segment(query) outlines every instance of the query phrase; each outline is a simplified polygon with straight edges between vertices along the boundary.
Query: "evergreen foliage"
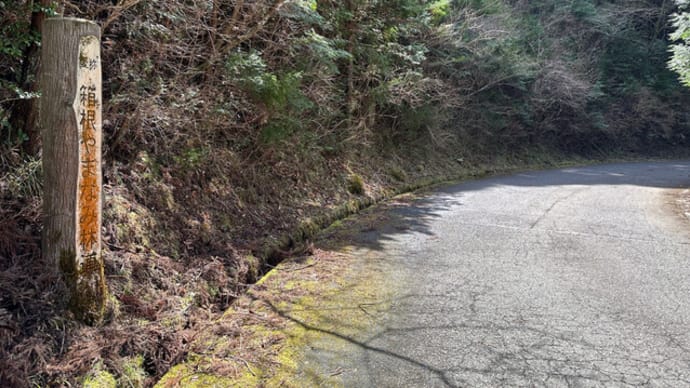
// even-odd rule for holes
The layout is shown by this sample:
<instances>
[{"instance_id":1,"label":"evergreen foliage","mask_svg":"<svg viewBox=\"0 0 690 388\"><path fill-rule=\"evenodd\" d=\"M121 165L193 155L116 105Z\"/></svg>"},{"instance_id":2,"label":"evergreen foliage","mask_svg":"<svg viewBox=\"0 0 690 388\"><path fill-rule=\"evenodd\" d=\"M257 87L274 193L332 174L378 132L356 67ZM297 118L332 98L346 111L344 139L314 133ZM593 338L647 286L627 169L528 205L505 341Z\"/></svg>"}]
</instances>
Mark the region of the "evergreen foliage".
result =
<instances>
[{"instance_id":1,"label":"evergreen foliage","mask_svg":"<svg viewBox=\"0 0 690 388\"><path fill-rule=\"evenodd\" d=\"M24 143L29 139L24 127L17 124L16 116L13 121L13 112L20 108L22 101L34 99L40 97L40 92L32 90L31 86L35 80L35 75L31 67L36 58L36 49L40 43L40 35L31 22L31 15L37 13L43 13L47 15L55 15L55 9L51 6L42 6L40 2L10 1L0 1L0 19L2 23L0 29L0 89L0 143L6 146L11 146Z\"/></svg>"},{"instance_id":2,"label":"evergreen foliage","mask_svg":"<svg viewBox=\"0 0 690 388\"><path fill-rule=\"evenodd\" d=\"M590 149L602 136L612 143L636 143L637 131L627 131L614 113L635 108L630 103L649 90L655 96L678 92L663 64L667 61L665 19L671 11L670 2L646 0L630 5L614 1L574 0L505 1L497 0L428 1L416 0L349 0L344 2L305 0L262 1L253 6L240 1L219 1L207 6L171 0L154 7L148 2L132 2L129 8L108 7L85 1L63 11L105 22L105 42L118 42L105 48L104 54L114 59L105 66L111 118L129 109L128 99L147 100L159 107L176 106L174 111L157 108L158 117L147 115L148 107L121 131L154 127L173 142L156 146L176 149L184 138L178 130L187 119L232 135L235 150L245 153L311 138L321 143L308 145L330 150L341 147L343 138L351 142L427 140L448 149L462 143L527 146L538 138L574 151ZM27 140L22 128L13 129L10 119L19 99L36 97L40 93L29 88L33 74L19 75L28 46L36 44L38 37L28 26L32 2L2 2L5 37L0 48L3 140L15 144ZM687 67L687 13L673 16L676 40L669 66L682 74ZM118 141L127 133L111 133L120 158L138 154L129 145L148 144L145 133L129 133L136 143ZM203 100L203 106L190 105L191 100ZM205 147L209 144L191 144L192 148Z\"/></svg>"},{"instance_id":3,"label":"evergreen foliage","mask_svg":"<svg viewBox=\"0 0 690 388\"><path fill-rule=\"evenodd\" d=\"M680 11L672 15L671 20L675 30L669 37L676 43L671 45L671 50L672 56L669 62L669 68L678 73L682 82L686 85L690 86L690 4L689 0L676 0Z\"/></svg>"}]
</instances>

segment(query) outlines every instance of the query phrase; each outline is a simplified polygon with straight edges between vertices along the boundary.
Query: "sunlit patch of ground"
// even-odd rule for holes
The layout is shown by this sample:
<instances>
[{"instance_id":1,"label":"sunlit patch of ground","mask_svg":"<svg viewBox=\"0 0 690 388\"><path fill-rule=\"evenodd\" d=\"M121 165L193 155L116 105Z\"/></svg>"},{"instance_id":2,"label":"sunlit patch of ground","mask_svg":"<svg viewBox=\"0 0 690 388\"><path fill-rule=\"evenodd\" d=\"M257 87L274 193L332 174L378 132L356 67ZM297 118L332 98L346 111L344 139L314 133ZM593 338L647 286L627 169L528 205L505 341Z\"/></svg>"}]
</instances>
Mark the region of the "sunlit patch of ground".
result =
<instances>
[{"instance_id":1,"label":"sunlit patch of ground","mask_svg":"<svg viewBox=\"0 0 690 388\"><path fill-rule=\"evenodd\" d=\"M332 349L348 346L348 342L355 341L381 322L395 286L384 279L385 263L380 262L373 253L363 254L347 244L353 232L369 225L374 228L379 215L372 213L356 222L349 220L332 228L325 234L329 239L328 246L318 243L309 256L286 260L270 272L237 301L220 319L197 336L187 361L175 367L158 383L158 387L231 386L241 387L258 386L281 386L296 387L320 385L339 386L340 370L324 371L305 363L306 349L322 346Z\"/></svg>"}]
</instances>

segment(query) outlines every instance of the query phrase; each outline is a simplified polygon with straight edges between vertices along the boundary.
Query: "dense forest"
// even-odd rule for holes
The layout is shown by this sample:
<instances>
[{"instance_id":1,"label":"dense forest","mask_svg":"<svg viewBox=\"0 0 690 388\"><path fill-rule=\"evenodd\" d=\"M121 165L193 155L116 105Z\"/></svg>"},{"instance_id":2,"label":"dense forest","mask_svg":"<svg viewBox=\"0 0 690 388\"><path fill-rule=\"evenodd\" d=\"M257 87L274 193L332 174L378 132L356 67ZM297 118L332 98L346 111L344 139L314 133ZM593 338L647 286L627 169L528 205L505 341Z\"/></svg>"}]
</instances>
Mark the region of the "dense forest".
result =
<instances>
[{"instance_id":1,"label":"dense forest","mask_svg":"<svg viewBox=\"0 0 690 388\"><path fill-rule=\"evenodd\" d=\"M270 264L301 249L299 243L333 219L390 194L432 182L481 172L592 158L680 155L690 144L690 92L677 77L688 83L690 24L672 0L284 0L60 0L0 0L1 35L0 46L0 381L3 386L74 384L96 369L112 372L124 386L150 385L188 352L187 335L223 309ZM104 96L104 166L106 271L111 297L105 322L93 328L74 322L65 310L60 276L40 261L41 199L41 138L36 126L40 93L36 82L39 63L41 20L55 14L95 20L102 28Z\"/></svg>"}]
</instances>

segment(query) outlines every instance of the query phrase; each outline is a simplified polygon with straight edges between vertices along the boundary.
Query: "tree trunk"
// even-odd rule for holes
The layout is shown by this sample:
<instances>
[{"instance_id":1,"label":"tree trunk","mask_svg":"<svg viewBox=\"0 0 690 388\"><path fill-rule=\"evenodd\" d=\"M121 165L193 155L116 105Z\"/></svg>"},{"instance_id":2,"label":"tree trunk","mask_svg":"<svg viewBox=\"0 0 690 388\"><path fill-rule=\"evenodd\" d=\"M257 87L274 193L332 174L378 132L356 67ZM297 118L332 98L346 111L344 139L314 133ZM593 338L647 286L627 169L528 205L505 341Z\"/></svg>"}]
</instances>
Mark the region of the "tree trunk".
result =
<instances>
[{"instance_id":1,"label":"tree trunk","mask_svg":"<svg viewBox=\"0 0 690 388\"><path fill-rule=\"evenodd\" d=\"M347 22L345 30L346 30L348 43L347 46L347 50L351 55L348 61L347 68L347 86L346 103L348 117L351 121L358 107L358 103L355 88L355 62L356 52L355 54L357 36L356 7L352 0L346 0L345 3L347 10L351 13L350 18Z\"/></svg>"},{"instance_id":2,"label":"tree trunk","mask_svg":"<svg viewBox=\"0 0 690 388\"><path fill-rule=\"evenodd\" d=\"M102 192L101 157L102 121L101 110L100 26L89 21L71 18L48 18L43 27L42 51L40 128L43 141L44 201L43 259L62 272L69 291L69 305L77 319L92 324L101 320L107 295L101 252Z\"/></svg>"},{"instance_id":3,"label":"tree trunk","mask_svg":"<svg viewBox=\"0 0 690 388\"><path fill-rule=\"evenodd\" d=\"M18 102L12 113L10 120L14 128L21 128L28 137L28 143L25 144L25 149L30 155L35 155L40 148L40 137L37 128L38 104L37 99L26 99ZM23 58L21 70L17 83L21 89L33 92L38 91L35 83L30 79L30 74L38 74L40 66L40 61L36 57L39 46L37 43L33 43L25 49L22 58ZM39 0L40 8L32 11L30 29L31 33L42 35L42 26L46 16L42 9L50 7L52 0Z\"/></svg>"}]
</instances>

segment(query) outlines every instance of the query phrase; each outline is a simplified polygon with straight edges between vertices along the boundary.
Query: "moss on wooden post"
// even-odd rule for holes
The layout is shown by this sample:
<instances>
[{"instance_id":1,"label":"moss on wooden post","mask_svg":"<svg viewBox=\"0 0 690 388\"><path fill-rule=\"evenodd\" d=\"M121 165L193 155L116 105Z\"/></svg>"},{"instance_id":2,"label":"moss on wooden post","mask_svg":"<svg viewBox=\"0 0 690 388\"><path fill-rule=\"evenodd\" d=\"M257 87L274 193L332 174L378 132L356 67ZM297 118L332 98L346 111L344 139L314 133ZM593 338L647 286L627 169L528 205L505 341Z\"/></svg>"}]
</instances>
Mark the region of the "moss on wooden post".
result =
<instances>
[{"instance_id":1,"label":"moss on wooden post","mask_svg":"<svg viewBox=\"0 0 690 388\"><path fill-rule=\"evenodd\" d=\"M102 132L102 88L100 54L100 26L87 20L71 18L49 18L44 23L43 29L40 85L42 93L40 119L40 127L43 140L44 204L43 259L62 273L69 291L69 306L78 319L90 324L99 323L104 313L107 296L101 249L102 199L101 150Z\"/></svg>"}]
</instances>

